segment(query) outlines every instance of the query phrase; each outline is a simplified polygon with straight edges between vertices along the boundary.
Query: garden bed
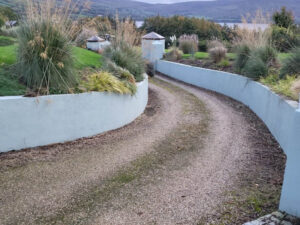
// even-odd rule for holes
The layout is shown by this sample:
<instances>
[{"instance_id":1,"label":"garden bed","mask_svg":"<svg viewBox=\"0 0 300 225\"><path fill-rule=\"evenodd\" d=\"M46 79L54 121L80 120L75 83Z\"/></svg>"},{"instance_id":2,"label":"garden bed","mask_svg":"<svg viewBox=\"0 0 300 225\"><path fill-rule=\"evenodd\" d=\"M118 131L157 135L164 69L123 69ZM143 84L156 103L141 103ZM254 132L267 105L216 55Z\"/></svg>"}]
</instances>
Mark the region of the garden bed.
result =
<instances>
[{"instance_id":1,"label":"garden bed","mask_svg":"<svg viewBox=\"0 0 300 225\"><path fill-rule=\"evenodd\" d=\"M210 69L214 70L227 72L232 73L236 73L234 66L234 61L236 57L236 53L227 53L227 56L225 60L218 63L213 62L209 57L209 54L206 52L196 52L193 57L191 54L183 54L181 59L173 60L167 60L169 61L201 68ZM267 86L282 97L287 100L292 100L299 101L299 94L297 94L292 90L293 86L297 79L296 77L290 76L285 79L280 79L273 74L271 74L265 78L260 78L259 82ZM279 63L282 64L284 60L285 60L292 54L288 53L279 53L278 56Z\"/></svg>"},{"instance_id":2,"label":"garden bed","mask_svg":"<svg viewBox=\"0 0 300 225\"><path fill-rule=\"evenodd\" d=\"M5 96L26 95L26 87L19 80L14 69L14 65L17 59L17 54L16 56L18 46L16 43L15 45L16 39L9 37L0 36L0 96ZM88 50L76 47L73 47L74 67L76 72L80 74L84 73L85 70L91 70L100 69L102 65L102 56L98 54Z\"/></svg>"}]
</instances>

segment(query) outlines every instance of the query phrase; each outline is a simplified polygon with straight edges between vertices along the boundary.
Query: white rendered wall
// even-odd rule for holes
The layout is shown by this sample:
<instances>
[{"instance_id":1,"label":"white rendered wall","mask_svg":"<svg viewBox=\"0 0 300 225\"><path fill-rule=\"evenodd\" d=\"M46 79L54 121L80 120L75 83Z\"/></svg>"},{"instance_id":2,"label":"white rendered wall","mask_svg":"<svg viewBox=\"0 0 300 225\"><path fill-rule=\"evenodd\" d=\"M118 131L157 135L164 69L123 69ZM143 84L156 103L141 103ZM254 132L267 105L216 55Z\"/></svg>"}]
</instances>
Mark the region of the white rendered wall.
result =
<instances>
[{"instance_id":1,"label":"white rendered wall","mask_svg":"<svg viewBox=\"0 0 300 225\"><path fill-rule=\"evenodd\" d=\"M103 93L95 92L79 94L55 95L44 96L33 98L19 97L0 97L0 152L15 150L69 141L84 137L92 136L107 131L119 128L131 122L143 113L148 101L148 81L147 77L144 81L137 84L138 88L136 95L132 96L128 95L120 95L112 93Z\"/></svg>"},{"instance_id":2,"label":"white rendered wall","mask_svg":"<svg viewBox=\"0 0 300 225\"><path fill-rule=\"evenodd\" d=\"M269 129L281 146L287 156L287 160L280 204L280 210L284 211L295 216L300 217L300 109L297 102L293 101L287 101L271 91L268 87L242 76L225 72L217 71L175 63L162 60L158 60L156 64L156 70L168 76L196 86L217 92L223 94L243 103L256 113Z\"/></svg>"},{"instance_id":3,"label":"white rendered wall","mask_svg":"<svg viewBox=\"0 0 300 225\"><path fill-rule=\"evenodd\" d=\"M165 51L165 40L147 40L143 39L142 42L142 50L143 58L144 58L153 63L154 63L158 60L163 58L163 55Z\"/></svg>"}]
</instances>

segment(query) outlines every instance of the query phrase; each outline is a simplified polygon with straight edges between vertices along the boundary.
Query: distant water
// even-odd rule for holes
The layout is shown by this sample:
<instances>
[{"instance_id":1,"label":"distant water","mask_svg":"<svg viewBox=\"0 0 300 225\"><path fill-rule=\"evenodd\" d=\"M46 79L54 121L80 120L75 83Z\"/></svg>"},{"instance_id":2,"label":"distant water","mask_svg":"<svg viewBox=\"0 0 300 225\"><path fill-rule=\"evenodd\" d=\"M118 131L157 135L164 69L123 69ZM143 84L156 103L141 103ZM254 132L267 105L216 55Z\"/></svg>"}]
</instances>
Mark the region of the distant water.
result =
<instances>
[{"instance_id":1,"label":"distant water","mask_svg":"<svg viewBox=\"0 0 300 225\"><path fill-rule=\"evenodd\" d=\"M268 28L270 26L267 24L255 24L247 23L249 24L237 23L218 23L222 26L224 26L224 24L225 24L230 27L233 28L235 25L241 28L247 28L251 30L258 29L264 30Z\"/></svg>"},{"instance_id":2,"label":"distant water","mask_svg":"<svg viewBox=\"0 0 300 225\"><path fill-rule=\"evenodd\" d=\"M225 24L230 27L233 28L236 24L238 27L245 28L245 27L252 30L253 29L259 29L263 30L267 29L269 25L267 24L252 24L248 23L250 24L236 23L218 23L222 26L224 26L224 24ZM144 23L144 21L136 21L136 25L139 29Z\"/></svg>"},{"instance_id":3,"label":"distant water","mask_svg":"<svg viewBox=\"0 0 300 225\"><path fill-rule=\"evenodd\" d=\"M135 23L137 28L140 28L144 23L144 21L136 21Z\"/></svg>"}]
</instances>

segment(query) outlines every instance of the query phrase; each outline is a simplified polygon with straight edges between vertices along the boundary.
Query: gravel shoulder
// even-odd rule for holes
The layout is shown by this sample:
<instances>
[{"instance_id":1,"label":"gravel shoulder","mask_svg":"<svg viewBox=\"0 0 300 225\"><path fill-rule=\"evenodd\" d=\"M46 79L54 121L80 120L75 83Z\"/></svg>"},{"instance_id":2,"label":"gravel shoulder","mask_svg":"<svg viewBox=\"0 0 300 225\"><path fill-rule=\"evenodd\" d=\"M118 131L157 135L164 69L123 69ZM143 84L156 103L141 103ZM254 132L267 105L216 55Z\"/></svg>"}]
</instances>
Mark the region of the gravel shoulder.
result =
<instances>
[{"instance_id":1,"label":"gravel shoulder","mask_svg":"<svg viewBox=\"0 0 300 225\"><path fill-rule=\"evenodd\" d=\"M240 224L276 209L281 188L285 158L279 146L259 119L243 105L228 98L163 77L151 79L150 92L150 101L144 114L131 124L120 129L93 137L67 143L15 152L0 154L0 224L215 224Z\"/></svg>"}]
</instances>

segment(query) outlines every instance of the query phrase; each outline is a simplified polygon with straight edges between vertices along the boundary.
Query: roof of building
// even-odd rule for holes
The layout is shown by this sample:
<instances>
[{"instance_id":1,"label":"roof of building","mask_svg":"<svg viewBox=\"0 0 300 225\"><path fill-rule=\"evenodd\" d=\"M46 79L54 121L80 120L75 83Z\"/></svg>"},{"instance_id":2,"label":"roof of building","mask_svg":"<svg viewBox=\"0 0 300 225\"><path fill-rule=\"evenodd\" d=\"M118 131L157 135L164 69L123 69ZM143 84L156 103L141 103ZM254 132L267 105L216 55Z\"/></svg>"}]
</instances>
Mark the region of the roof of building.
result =
<instances>
[{"instance_id":1,"label":"roof of building","mask_svg":"<svg viewBox=\"0 0 300 225\"><path fill-rule=\"evenodd\" d=\"M142 39L149 40L162 40L166 39L162 36L154 32L150 32L152 33L146 34L146 35L142 37Z\"/></svg>"},{"instance_id":2,"label":"roof of building","mask_svg":"<svg viewBox=\"0 0 300 225\"><path fill-rule=\"evenodd\" d=\"M97 36L93 36L88 39L86 40L89 42L103 42L106 40L104 39L103 39Z\"/></svg>"}]
</instances>

